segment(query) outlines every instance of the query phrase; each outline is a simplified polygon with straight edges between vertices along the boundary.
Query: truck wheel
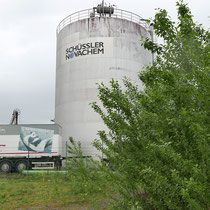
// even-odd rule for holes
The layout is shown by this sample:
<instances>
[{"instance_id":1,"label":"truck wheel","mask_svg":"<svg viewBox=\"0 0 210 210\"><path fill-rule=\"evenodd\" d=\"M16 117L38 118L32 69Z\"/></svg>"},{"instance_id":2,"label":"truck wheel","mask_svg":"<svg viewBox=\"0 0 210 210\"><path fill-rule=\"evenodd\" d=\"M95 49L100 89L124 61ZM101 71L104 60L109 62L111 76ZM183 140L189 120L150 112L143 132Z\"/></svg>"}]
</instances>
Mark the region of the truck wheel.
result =
<instances>
[{"instance_id":1,"label":"truck wheel","mask_svg":"<svg viewBox=\"0 0 210 210\"><path fill-rule=\"evenodd\" d=\"M7 173L11 172L12 166L11 162L7 161L8 160L3 160L0 164L0 172Z\"/></svg>"},{"instance_id":2,"label":"truck wheel","mask_svg":"<svg viewBox=\"0 0 210 210\"><path fill-rule=\"evenodd\" d=\"M19 161L18 161L15 166L16 171L19 173L20 173L24 170L26 170L28 165L27 161L23 160Z\"/></svg>"}]
</instances>

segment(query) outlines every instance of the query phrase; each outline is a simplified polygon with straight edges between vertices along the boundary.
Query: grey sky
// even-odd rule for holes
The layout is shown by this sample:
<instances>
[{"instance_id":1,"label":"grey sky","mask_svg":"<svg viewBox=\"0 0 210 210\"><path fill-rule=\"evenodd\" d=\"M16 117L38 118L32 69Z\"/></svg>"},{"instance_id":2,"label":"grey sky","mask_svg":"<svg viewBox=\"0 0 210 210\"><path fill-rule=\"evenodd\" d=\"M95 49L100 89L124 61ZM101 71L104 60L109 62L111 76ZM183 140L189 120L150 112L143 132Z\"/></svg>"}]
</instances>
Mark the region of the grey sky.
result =
<instances>
[{"instance_id":1,"label":"grey sky","mask_svg":"<svg viewBox=\"0 0 210 210\"><path fill-rule=\"evenodd\" d=\"M5 124L9 123L13 109L18 108L21 110L20 123L50 123L50 119L54 118L55 82L56 32L57 24L65 17L74 12L84 9L91 8L102 1L92 0L39 0L0 0L0 124ZM155 13L155 8L164 8L168 11L170 16L174 19L176 15L176 0L148 0L144 1L136 0L110 0L106 2L116 4L118 8L131 11L145 18L153 17ZM194 16L195 21L203 24L206 29L210 27L210 20L209 15L210 1L206 0L184 0L188 4Z\"/></svg>"}]
</instances>

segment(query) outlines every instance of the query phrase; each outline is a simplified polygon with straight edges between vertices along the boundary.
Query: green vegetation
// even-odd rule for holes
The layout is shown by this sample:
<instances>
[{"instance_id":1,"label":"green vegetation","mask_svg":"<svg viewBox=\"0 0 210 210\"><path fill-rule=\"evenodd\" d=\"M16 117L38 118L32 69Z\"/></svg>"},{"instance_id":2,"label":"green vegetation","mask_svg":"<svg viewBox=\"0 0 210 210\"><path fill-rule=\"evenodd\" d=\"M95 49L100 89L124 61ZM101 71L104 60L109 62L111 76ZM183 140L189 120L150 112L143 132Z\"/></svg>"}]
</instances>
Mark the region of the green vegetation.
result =
<instances>
[{"instance_id":1,"label":"green vegetation","mask_svg":"<svg viewBox=\"0 0 210 210\"><path fill-rule=\"evenodd\" d=\"M180 0L177 4L178 20L177 26L168 16L165 10L160 9L150 23L153 27L156 34L164 40L163 44L158 45L148 38L143 43L145 48L156 54L155 62L139 74L139 78L144 85L145 89L141 91L127 79L124 80L124 87L120 87L117 81L112 80L109 88L103 84L99 85L99 98L103 105L102 109L97 103L92 103L92 107L101 117L108 128L110 132L99 131L100 140L95 140L95 146L106 156L117 173L113 173L113 181L117 186L118 192L121 197L116 204L116 208L125 209L210 209L210 202L210 169L209 165L210 155L210 65L209 48L210 33L194 23L189 8Z\"/></svg>"},{"instance_id":2,"label":"green vegetation","mask_svg":"<svg viewBox=\"0 0 210 210\"><path fill-rule=\"evenodd\" d=\"M68 158L67 168L69 173L69 177L73 182L71 183L76 185L71 187L84 198L85 198L94 193L104 194L103 195L107 200L107 205L108 203L109 197L115 194L114 187L110 184L112 184L112 179L107 175L111 172L110 171L101 161L94 160L90 157L83 158L83 156L80 142L75 143L75 141L70 136L69 141L70 139L70 143L68 146L68 152L72 154L72 158Z\"/></svg>"},{"instance_id":3,"label":"green vegetation","mask_svg":"<svg viewBox=\"0 0 210 210\"><path fill-rule=\"evenodd\" d=\"M32 175L10 174L0 174L0 210L17 209L81 209L105 209L107 200L103 192L93 189L91 189L82 184L78 186L79 182L71 179L66 175L45 175L47 174L39 175Z\"/></svg>"}]
</instances>

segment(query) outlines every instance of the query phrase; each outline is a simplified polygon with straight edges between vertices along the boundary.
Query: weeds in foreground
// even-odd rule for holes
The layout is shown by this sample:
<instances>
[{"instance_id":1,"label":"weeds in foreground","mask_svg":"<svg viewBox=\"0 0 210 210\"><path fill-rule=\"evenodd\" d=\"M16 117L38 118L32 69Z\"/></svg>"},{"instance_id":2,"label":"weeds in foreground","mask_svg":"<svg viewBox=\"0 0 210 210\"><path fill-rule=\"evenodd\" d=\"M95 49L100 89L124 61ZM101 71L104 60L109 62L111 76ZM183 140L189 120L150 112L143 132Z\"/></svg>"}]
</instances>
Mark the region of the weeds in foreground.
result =
<instances>
[{"instance_id":1,"label":"weeds in foreground","mask_svg":"<svg viewBox=\"0 0 210 210\"><path fill-rule=\"evenodd\" d=\"M103 194L98 191L95 193L86 193L89 188L85 188L85 190L78 190L77 187L78 182L67 175L56 174L56 175L49 174L29 175L17 175L12 174L0 179L0 209L14 209L18 208L25 209L46 209L57 208L59 209L71 207L73 209L87 208L98 205L97 202L103 199ZM82 189L83 184L78 189Z\"/></svg>"},{"instance_id":2,"label":"weeds in foreground","mask_svg":"<svg viewBox=\"0 0 210 210\"><path fill-rule=\"evenodd\" d=\"M115 191L113 186L111 186L112 180L110 174L112 171L106 167L104 162L101 160L95 160L91 157L83 157L81 146L80 142L75 143L72 137L69 137L70 145L68 145L68 151L71 155L71 158L68 158L67 164L67 168L69 172L69 178L71 182L71 188L74 195L80 194L83 200L89 199L91 205L100 208L108 208L110 203L111 198ZM95 197L91 195L101 195Z\"/></svg>"}]
</instances>

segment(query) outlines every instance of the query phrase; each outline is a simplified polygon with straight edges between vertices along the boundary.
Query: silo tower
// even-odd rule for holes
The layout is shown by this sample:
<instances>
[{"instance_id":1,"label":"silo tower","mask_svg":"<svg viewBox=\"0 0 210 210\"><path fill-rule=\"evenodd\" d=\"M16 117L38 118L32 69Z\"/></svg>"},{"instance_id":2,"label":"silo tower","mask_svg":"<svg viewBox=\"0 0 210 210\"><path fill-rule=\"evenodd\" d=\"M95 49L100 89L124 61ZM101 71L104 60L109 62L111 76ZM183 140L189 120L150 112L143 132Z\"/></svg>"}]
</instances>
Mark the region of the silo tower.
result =
<instances>
[{"instance_id":1,"label":"silo tower","mask_svg":"<svg viewBox=\"0 0 210 210\"><path fill-rule=\"evenodd\" d=\"M94 112L89 104L94 101L98 101L97 96L98 92L96 83L101 83L108 84L112 77L121 83L124 76L126 76L141 88L142 86L137 75L142 68L152 62L152 56L150 52L144 49L141 45L141 37L150 37L151 33L148 26L143 18L136 14L123 10L114 8L113 6L105 6L103 2L96 7L80 11L72 14L62 20L57 28L57 41L56 64L56 93L55 116L55 122L62 126L63 150L65 156L65 143L71 135L75 140L79 140L82 144L82 148L84 156L94 156L98 153L91 143L97 136L97 131L105 128L103 122L98 115Z\"/></svg>"}]
</instances>

